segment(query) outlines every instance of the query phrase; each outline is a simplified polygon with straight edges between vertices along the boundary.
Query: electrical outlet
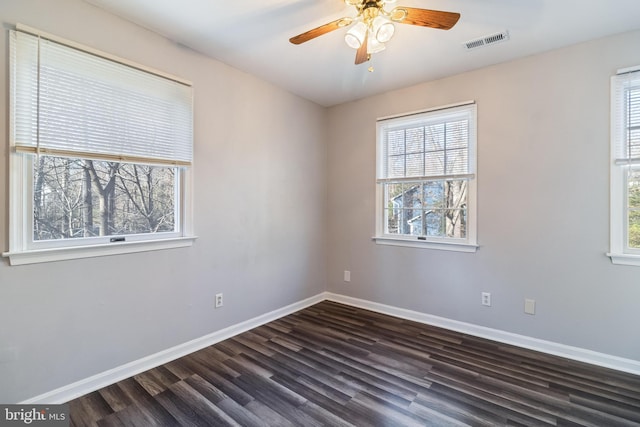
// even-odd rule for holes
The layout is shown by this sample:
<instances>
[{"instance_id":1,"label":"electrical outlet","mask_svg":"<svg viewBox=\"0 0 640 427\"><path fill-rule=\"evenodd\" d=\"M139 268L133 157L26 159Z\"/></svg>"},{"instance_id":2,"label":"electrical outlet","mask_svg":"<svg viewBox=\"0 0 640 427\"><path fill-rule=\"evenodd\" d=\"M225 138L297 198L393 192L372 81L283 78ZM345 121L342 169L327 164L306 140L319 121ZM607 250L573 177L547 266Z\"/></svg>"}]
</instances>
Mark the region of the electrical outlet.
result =
<instances>
[{"instance_id":1,"label":"electrical outlet","mask_svg":"<svg viewBox=\"0 0 640 427\"><path fill-rule=\"evenodd\" d=\"M488 292L482 292L481 297L481 299L482 305L487 306L491 306L491 294Z\"/></svg>"},{"instance_id":2,"label":"electrical outlet","mask_svg":"<svg viewBox=\"0 0 640 427\"><path fill-rule=\"evenodd\" d=\"M345 270L344 273L344 282L350 282L351 280L351 272L347 270Z\"/></svg>"},{"instance_id":3,"label":"electrical outlet","mask_svg":"<svg viewBox=\"0 0 640 427\"><path fill-rule=\"evenodd\" d=\"M221 293L219 293L215 295L215 308L218 308L223 306L223 294Z\"/></svg>"}]
</instances>

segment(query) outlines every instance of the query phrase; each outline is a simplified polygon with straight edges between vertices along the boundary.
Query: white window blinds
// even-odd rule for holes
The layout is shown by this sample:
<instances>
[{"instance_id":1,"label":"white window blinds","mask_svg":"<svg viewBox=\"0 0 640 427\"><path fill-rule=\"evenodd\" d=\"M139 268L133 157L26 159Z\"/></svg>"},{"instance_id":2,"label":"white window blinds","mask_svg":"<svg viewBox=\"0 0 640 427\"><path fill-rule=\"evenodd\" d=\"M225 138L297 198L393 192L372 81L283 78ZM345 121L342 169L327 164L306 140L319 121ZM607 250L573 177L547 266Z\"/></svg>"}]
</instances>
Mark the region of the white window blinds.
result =
<instances>
[{"instance_id":1,"label":"white window blinds","mask_svg":"<svg viewBox=\"0 0 640 427\"><path fill-rule=\"evenodd\" d=\"M378 169L378 182L423 179L437 179L455 177L471 177L473 173L470 160L474 153L470 153L469 139L475 128L475 103L396 118L379 120L378 129L382 152Z\"/></svg>"},{"instance_id":2,"label":"white window blinds","mask_svg":"<svg viewBox=\"0 0 640 427\"><path fill-rule=\"evenodd\" d=\"M612 115L614 119L612 125L613 138L615 142L615 160L617 164L640 164L640 70L620 73L612 78L612 90L614 94L613 98L614 102Z\"/></svg>"},{"instance_id":3,"label":"white window blinds","mask_svg":"<svg viewBox=\"0 0 640 427\"><path fill-rule=\"evenodd\" d=\"M13 105L13 141L16 151L60 156L90 158L104 160L152 164L186 166L192 163L192 89L190 85L89 52L38 36L19 31L11 31L12 74L11 87L11 101Z\"/></svg>"}]
</instances>

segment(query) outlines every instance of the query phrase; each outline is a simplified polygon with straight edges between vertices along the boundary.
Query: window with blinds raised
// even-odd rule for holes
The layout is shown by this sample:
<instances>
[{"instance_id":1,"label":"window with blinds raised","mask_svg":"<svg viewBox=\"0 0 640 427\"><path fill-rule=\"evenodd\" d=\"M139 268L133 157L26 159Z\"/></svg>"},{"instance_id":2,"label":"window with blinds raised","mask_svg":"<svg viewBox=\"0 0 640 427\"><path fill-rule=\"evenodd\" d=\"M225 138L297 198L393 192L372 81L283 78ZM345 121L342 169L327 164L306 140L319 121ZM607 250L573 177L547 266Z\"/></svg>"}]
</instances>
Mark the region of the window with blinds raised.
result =
<instances>
[{"instance_id":1,"label":"window with blinds raised","mask_svg":"<svg viewBox=\"0 0 640 427\"><path fill-rule=\"evenodd\" d=\"M108 246L107 254L145 250L144 242L159 242L168 247L190 235L189 180L193 146L192 86L188 82L23 26L10 33L11 183L11 216L10 255L13 264L19 263L23 253L51 253L59 259L93 256L91 248Z\"/></svg>"},{"instance_id":2,"label":"window with blinds raised","mask_svg":"<svg viewBox=\"0 0 640 427\"><path fill-rule=\"evenodd\" d=\"M611 213L611 250L610 255L614 263L640 265L640 67L632 69L622 70L612 78L611 123Z\"/></svg>"},{"instance_id":3,"label":"window with blinds raised","mask_svg":"<svg viewBox=\"0 0 640 427\"><path fill-rule=\"evenodd\" d=\"M377 126L377 178L376 239L377 243L427 247L452 250L475 251L476 239L475 201L476 197L475 153L476 149L476 106L473 102L466 104L392 118L379 119Z\"/></svg>"}]
</instances>

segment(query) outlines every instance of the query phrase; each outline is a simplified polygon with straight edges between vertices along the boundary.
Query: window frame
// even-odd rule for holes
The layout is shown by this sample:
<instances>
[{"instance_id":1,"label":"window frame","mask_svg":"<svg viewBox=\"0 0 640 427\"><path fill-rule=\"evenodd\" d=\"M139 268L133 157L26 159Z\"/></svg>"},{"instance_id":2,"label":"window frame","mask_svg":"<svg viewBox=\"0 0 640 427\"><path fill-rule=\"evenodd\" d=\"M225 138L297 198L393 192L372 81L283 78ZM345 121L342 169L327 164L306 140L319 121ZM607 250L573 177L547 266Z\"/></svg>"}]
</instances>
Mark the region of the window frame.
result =
<instances>
[{"instance_id":1,"label":"window frame","mask_svg":"<svg viewBox=\"0 0 640 427\"><path fill-rule=\"evenodd\" d=\"M377 244L441 250L474 253L477 249L477 112L477 106L474 100L454 104L392 116L377 119L376 140L376 187L375 210L375 235L373 239ZM398 179L397 181L421 183L450 180L467 179L467 229L465 238L456 238L402 235L385 233L386 206L385 201L385 183L389 181L384 175L384 163L387 159L384 155L384 134L388 128L423 123L439 116L449 115L467 109L470 121L468 132L468 173L462 175L450 174L437 177L410 177Z\"/></svg>"},{"instance_id":2,"label":"window frame","mask_svg":"<svg viewBox=\"0 0 640 427\"><path fill-rule=\"evenodd\" d=\"M175 232L148 233L124 235L125 241L114 241L110 239L119 235L40 241L34 241L33 234L34 211L33 206L34 189L33 180L35 154L18 152L13 128L15 121L13 99L9 111L11 128L9 142L10 146L9 161L9 250L1 255L9 259L10 265L19 265L149 251L191 246L196 237L193 232L192 187L192 166L167 166L176 168L175 220L177 225ZM191 85L191 83L170 75L59 37L19 24L15 30L38 36L69 47L158 76ZM145 164L138 161L131 161L135 164ZM12 80L14 66L11 64ZM87 157L78 154L78 159Z\"/></svg>"},{"instance_id":3,"label":"window frame","mask_svg":"<svg viewBox=\"0 0 640 427\"><path fill-rule=\"evenodd\" d=\"M627 148L627 139L625 135L625 129L627 129L627 120L624 103L626 88L629 84L640 86L640 66L617 70L617 74L611 77L611 92L610 161L610 250L606 255L610 257L613 264L640 266L640 248L631 248L628 243L629 233L628 179L630 170L640 170L640 159L631 158L623 153Z\"/></svg>"}]
</instances>

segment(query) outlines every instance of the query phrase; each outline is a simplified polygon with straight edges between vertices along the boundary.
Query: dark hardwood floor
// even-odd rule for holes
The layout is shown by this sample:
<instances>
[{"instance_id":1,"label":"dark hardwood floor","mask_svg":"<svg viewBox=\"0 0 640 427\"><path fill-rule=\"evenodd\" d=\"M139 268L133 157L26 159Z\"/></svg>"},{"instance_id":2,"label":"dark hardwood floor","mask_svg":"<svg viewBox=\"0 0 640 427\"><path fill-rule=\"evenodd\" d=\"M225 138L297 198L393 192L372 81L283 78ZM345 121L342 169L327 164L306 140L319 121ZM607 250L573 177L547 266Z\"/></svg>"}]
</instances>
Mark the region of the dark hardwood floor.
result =
<instances>
[{"instance_id":1,"label":"dark hardwood floor","mask_svg":"<svg viewBox=\"0 0 640 427\"><path fill-rule=\"evenodd\" d=\"M69 402L73 426L223 426L227 425L266 426L543 426L640 426L640 377L563 359L331 302L325 301L167 364Z\"/></svg>"}]
</instances>

